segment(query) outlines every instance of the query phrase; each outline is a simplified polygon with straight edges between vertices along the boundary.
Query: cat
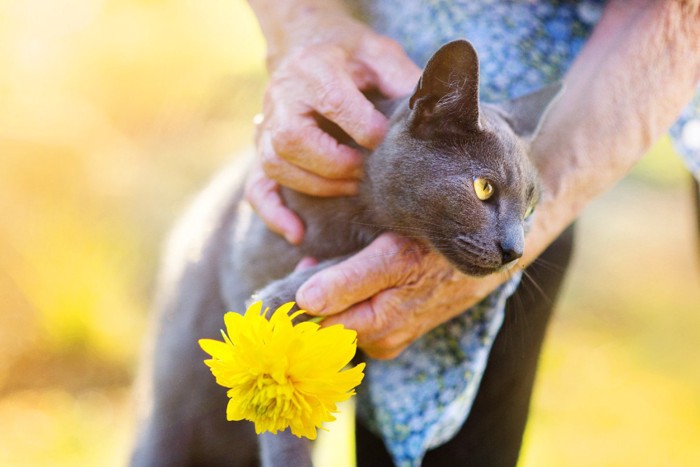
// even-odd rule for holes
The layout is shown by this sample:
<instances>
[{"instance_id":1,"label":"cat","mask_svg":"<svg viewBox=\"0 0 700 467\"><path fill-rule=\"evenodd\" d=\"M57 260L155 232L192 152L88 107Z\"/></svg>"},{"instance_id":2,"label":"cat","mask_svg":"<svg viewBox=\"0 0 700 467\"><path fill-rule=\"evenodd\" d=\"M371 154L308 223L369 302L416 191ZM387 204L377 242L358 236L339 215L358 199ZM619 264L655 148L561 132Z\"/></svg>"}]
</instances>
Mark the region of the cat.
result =
<instances>
[{"instance_id":1,"label":"cat","mask_svg":"<svg viewBox=\"0 0 700 467\"><path fill-rule=\"evenodd\" d=\"M288 434L255 436L251 423L225 421L226 391L214 383L196 341L203 337L217 337L225 310L240 310L254 293L270 309L294 299L296 291L309 276L358 252L386 229L416 239L422 247L437 251L466 275L483 276L511 268L523 254L527 221L541 193L537 172L528 156L529 142L534 138L549 107L561 90L559 84L499 105L479 103L477 53L468 41L456 40L441 47L428 62L413 94L401 100L378 102L377 107L389 117L389 130L381 146L366 155L365 172L357 197L317 198L282 188L285 204L301 216L307 228L303 242L295 247L268 230L242 199L241 181L236 180L234 165L223 171L201 195L173 233L156 298L159 319L150 370L145 370L150 384L148 404L132 459L133 466L222 465L282 465L311 465L308 442ZM312 267L294 272L296 263L308 255L321 261Z\"/></svg>"}]
</instances>

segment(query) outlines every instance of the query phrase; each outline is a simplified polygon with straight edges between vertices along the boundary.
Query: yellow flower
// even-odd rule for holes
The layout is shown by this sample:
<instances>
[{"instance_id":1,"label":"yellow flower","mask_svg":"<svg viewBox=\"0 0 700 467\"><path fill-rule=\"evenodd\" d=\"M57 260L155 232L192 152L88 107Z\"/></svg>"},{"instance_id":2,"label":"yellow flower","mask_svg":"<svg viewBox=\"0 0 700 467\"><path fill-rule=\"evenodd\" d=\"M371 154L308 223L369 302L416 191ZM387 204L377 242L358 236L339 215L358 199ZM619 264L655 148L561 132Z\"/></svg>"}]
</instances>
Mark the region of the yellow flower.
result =
<instances>
[{"instance_id":1,"label":"yellow flower","mask_svg":"<svg viewBox=\"0 0 700 467\"><path fill-rule=\"evenodd\" d=\"M233 312L226 313L224 317L227 332L222 331L224 342L203 338L198 343L212 358L206 361L219 385L229 388L227 394L230 399L227 408L228 421L249 420L254 422L257 434L267 431L276 433L289 427L295 436L316 439L316 430L325 422L336 420L332 413L338 412L336 404L352 396L363 377L364 363L341 372L356 353L356 332L337 325L321 328L318 324L308 321L293 326L292 319L305 311L289 314L294 302L281 305L268 321L266 316L269 309L262 312L262 302L256 302L249 307L244 316Z\"/></svg>"}]
</instances>

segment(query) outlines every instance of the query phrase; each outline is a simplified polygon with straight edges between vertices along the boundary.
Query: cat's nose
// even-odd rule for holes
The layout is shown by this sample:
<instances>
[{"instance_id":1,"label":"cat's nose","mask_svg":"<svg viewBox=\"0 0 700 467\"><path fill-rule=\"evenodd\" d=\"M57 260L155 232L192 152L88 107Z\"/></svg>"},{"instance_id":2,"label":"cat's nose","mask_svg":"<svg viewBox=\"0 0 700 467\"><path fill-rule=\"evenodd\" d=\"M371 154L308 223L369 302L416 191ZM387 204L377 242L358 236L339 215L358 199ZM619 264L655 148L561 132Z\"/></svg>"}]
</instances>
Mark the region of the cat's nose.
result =
<instances>
[{"instance_id":1,"label":"cat's nose","mask_svg":"<svg viewBox=\"0 0 700 467\"><path fill-rule=\"evenodd\" d=\"M524 249L524 230L520 225L505 232L505 234L501 239L498 245L501 252L502 264L505 265L514 261L522 257Z\"/></svg>"},{"instance_id":2,"label":"cat's nose","mask_svg":"<svg viewBox=\"0 0 700 467\"><path fill-rule=\"evenodd\" d=\"M520 258L523 254L523 250L516 248L508 247L501 245L502 264L507 264Z\"/></svg>"}]
</instances>

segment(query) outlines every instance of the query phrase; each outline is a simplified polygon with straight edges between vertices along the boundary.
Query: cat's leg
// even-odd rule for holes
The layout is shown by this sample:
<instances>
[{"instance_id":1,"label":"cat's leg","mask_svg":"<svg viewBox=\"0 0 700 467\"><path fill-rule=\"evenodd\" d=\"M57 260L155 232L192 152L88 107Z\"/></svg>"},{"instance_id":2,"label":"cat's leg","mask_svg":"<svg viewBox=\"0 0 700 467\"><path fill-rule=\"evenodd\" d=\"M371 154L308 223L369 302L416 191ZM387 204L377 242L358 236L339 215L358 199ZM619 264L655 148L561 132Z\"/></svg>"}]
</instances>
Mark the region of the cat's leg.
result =
<instances>
[{"instance_id":1,"label":"cat's leg","mask_svg":"<svg viewBox=\"0 0 700 467\"><path fill-rule=\"evenodd\" d=\"M245 422L227 422L226 417L226 389L216 384L209 369L203 362L208 357L198 346L198 339L218 337L223 326L223 316L227 309L222 297L220 275L220 260L228 250L228 231L224 226L232 224L236 199L227 204L232 207L218 212L214 219L184 222L183 239L189 240L175 248L167 255L165 275L157 294L158 323L147 367L143 368L142 414L136 443L131 462L134 467L224 466L254 467L259 465L258 443L252 424ZM235 285L228 293L242 302L254 291L241 281L233 281ZM211 206L205 203L200 210L204 211ZM222 226L211 230L210 225Z\"/></svg>"},{"instance_id":2,"label":"cat's leg","mask_svg":"<svg viewBox=\"0 0 700 467\"><path fill-rule=\"evenodd\" d=\"M310 441L304 438L299 438L295 436L288 430L277 434L265 433L259 435L260 449L263 467L312 467L311 454L311 445Z\"/></svg>"},{"instance_id":3,"label":"cat's leg","mask_svg":"<svg viewBox=\"0 0 700 467\"><path fill-rule=\"evenodd\" d=\"M223 314L226 309L219 297L215 277L208 286L201 284L188 290L188 298L183 297L168 310L163 318L153 358L149 396L146 418L142 424L132 462L133 467L223 466L250 467L259 467L258 443L252 424L247 422L230 422L226 420L227 390L217 385L209 370L202 361L208 357L197 345L198 338L217 336L223 324Z\"/></svg>"},{"instance_id":4,"label":"cat's leg","mask_svg":"<svg viewBox=\"0 0 700 467\"><path fill-rule=\"evenodd\" d=\"M527 271L529 278L525 278L514 295L508 301L505 320L491 351L487 367L470 415L458 434L449 442L427 453L422 466L476 466L511 467L516 466L527 418L537 362L547 326L571 256L573 241L573 229L569 227L541 256ZM357 447L358 465L365 467L377 467L391 465L391 459L382 441L358 422L357 427Z\"/></svg>"},{"instance_id":5,"label":"cat's leg","mask_svg":"<svg viewBox=\"0 0 700 467\"><path fill-rule=\"evenodd\" d=\"M262 463L263 467L312 467L311 452L311 444L306 438L299 438L291 434L289 429L276 435L265 433L259 436ZM296 292L303 283L315 273L331 265L342 261L346 257L341 257L321 262L314 266L293 272L284 278L273 282L256 292L251 299L251 301L261 300L264 307L268 307L273 311L282 304L295 300ZM302 320L309 316L300 316L297 320Z\"/></svg>"},{"instance_id":6,"label":"cat's leg","mask_svg":"<svg viewBox=\"0 0 700 467\"><path fill-rule=\"evenodd\" d=\"M296 292L304 282L317 272L332 265L337 264L350 257L352 255L346 255L339 257L323 261L313 266L304 269L296 270L283 278L272 282L254 293L247 302L262 301L264 307L269 307L272 312L281 305L288 302L295 301Z\"/></svg>"}]
</instances>

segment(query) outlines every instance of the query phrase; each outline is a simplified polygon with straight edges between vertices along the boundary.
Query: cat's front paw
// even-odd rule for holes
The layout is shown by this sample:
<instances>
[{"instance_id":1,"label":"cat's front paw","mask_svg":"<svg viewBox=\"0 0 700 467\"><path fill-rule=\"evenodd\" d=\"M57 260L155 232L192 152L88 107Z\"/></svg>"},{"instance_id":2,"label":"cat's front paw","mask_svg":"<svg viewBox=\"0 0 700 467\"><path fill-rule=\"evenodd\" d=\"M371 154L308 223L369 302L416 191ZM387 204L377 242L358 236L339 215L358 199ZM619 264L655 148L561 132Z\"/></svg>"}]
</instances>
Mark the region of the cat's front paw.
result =
<instances>
[{"instance_id":1,"label":"cat's front paw","mask_svg":"<svg viewBox=\"0 0 700 467\"><path fill-rule=\"evenodd\" d=\"M263 308L269 308L268 318L279 307L289 302L294 302L296 290L289 290L282 281L276 281L257 291L246 301L246 308L258 301L262 302ZM303 314L294 319L294 323L302 322L309 319L309 315ZM290 314L300 310L296 303L293 308L289 311Z\"/></svg>"}]
</instances>

